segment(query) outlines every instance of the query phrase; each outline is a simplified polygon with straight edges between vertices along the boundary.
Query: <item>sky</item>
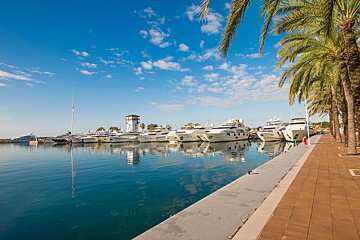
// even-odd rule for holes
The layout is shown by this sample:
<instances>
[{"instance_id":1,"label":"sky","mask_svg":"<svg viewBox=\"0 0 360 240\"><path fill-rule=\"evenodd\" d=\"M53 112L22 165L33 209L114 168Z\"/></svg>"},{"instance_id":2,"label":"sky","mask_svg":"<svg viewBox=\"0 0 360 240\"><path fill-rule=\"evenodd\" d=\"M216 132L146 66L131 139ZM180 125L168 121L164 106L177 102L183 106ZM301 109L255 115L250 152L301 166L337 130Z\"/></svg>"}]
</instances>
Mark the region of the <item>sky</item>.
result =
<instances>
[{"instance_id":1,"label":"sky","mask_svg":"<svg viewBox=\"0 0 360 240\"><path fill-rule=\"evenodd\" d=\"M200 21L197 12L201 0L184 1L164 0L121 1L111 0L95 1L46 1L2 0L0 20L0 138L14 137L32 132L40 136L54 136L70 130L72 97L74 91L75 109L75 132L85 132L102 127L118 126L124 128L124 116L130 114L138 114L144 123L170 124L175 129L189 122L221 124L230 118L242 118L246 126L253 127L263 125L266 120L275 116L287 121L296 116L305 116L304 106L297 104L291 108L288 103L288 84L278 89L277 82L284 69L276 69L279 36L275 36L270 32L262 55L258 55L260 31L263 20L260 15L260 1L252 1L238 30L226 61L219 54L217 49L226 21L229 3L223 0L212 0L206 20Z\"/></svg>"}]
</instances>

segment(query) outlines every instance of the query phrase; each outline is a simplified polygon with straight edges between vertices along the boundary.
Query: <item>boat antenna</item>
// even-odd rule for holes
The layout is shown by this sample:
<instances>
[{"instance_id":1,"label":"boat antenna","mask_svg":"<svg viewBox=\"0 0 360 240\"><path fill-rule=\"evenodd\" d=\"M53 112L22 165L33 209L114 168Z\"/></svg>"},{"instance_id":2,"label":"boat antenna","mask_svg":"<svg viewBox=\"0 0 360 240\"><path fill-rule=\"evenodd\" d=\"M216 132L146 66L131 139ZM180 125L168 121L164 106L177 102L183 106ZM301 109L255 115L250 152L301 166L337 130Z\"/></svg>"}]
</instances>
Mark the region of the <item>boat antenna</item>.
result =
<instances>
[{"instance_id":1,"label":"boat antenna","mask_svg":"<svg viewBox=\"0 0 360 240\"><path fill-rule=\"evenodd\" d=\"M307 131L308 145L311 145L310 140L310 135L309 122L309 118L307 106L307 100L305 97L305 107L306 121Z\"/></svg>"},{"instance_id":2,"label":"boat antenna","mask_svg":"<svg viewBox=\"0 0 360 240\"><path fill-rule=\"evenodd\" d=\"M74 121L74 114L75 110L74 103L74 91L73 89L72 102L72 111L71 126L71 135L73 135Z\"/></svg>"}]
</instances>

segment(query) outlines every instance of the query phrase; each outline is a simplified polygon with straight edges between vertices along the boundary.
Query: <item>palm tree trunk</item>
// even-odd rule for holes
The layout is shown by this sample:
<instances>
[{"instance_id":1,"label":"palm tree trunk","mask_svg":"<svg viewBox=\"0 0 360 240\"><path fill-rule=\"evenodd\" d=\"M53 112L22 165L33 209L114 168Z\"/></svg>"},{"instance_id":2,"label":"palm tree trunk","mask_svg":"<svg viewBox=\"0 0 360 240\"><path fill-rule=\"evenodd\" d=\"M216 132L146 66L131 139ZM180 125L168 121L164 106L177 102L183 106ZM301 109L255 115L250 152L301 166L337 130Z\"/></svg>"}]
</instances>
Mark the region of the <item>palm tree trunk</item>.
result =
<instances>
[{"instance_id":1,"label":"palm tree trunk","mask_svg":"<svg viewBox=\"0 0 360 240\"><path fill-rule=\"evenodd\" d=\"M329 118L329 123L330 133L334 138L334 129L333 114L332 105L330 105Z\"/></svg>"},{"instance_id":2,"label":"palm tree trunk","mask_svg":"<svg viewBox=\"0 0 360 240\"><path fill-rule=\"evenodd\" d=\"M340 132L340 128L339 115L337 103L336 98L336 92L334 86L331 86L331 102L333 113L334 128L335 138L338 143L341 143L342 141Z\"/></svg>"},{"instance_id":3,"label":"palm tree trunk","mask_svg":"<svg viewBox=\"0 0 360 240\"><path fill-rule=\"evenodd\" d=\"M339 65L340 71L341 79L347 104L348 120L348 154L357 154L356 141L355 125L354 112L354 102L348 77L348 73L346 63L345 61L341 61Z\"/></svg>"},{"instance_id":4,"label":"palm tree trunk","mask_svg":"<svg viewBox=\"0 0 360 240\"><path fill-rule=\"evenodd\" d=\"M347 65L348 67L351 90L353 95L354 105L355 108L354 111L357 112L359 111L360 101L360 54L356 39L356 37L351 27L343 30L344 34L345 46Z\"/></svg>"},{"instance_id":5,"label":"palm tree trunk","mask_svg":"<svg viewBox=\"0 0 360 240\"><path fill-rule=\"evenodd\" d=\"M342 120L343 129L344 141L346 148L348 145L348 121L347 114L348 116L347 109L347 104L342 86L340 86L341 88L340 105L341 114Z\"/></svg>"}]
</instances>

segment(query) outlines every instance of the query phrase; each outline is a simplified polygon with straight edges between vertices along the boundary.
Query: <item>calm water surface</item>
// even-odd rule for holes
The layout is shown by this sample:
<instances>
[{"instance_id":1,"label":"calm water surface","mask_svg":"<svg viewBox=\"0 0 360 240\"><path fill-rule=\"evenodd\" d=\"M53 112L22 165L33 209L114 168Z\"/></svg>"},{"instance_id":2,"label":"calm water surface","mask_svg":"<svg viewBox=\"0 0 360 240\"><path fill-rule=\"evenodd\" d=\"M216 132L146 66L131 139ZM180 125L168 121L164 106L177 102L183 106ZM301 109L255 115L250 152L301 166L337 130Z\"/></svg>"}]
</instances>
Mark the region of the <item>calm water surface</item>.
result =
<instances>
[{"instance_id":1,"label":"calm water surface","mask_svg":"<svg viewBox=\"0 0 360 240\"><path fill-rule=\"evenodd\" d=\"M16 145L0 145L0 240L13 239L130 239L150 228L225 185L291 147L282 143L272 143L268 144L240 141L238 142L213 144L205 143L187 143L171 145L163 143L141 144L58 146L41 146L35 147Z\"/></svg>"}]
</instances>

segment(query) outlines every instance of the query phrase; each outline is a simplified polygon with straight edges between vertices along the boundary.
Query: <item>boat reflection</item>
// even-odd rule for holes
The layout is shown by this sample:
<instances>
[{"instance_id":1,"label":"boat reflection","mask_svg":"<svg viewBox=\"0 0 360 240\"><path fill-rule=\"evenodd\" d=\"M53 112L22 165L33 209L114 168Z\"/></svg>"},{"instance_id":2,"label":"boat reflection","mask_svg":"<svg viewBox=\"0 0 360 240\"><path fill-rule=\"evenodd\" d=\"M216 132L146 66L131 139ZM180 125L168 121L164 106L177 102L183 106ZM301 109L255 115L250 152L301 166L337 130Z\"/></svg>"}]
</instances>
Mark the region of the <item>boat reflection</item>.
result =
<instances>
[{"instance_id":1,"label":"boat reflection","mask_svg":"<svg viewBox=\"0 0 360 240\"><path fill-rule=\"evenodd\" d=\"M276 142L259 142L258 149L259 152L269 155L270 159L271 159L281 154L282 153L289 151L291 148L295 146L295 143L291 142L278 141Z\"/></svg>"},{"instance_id":2,"label":"boat reflection","mask_svg":"<svg viewBox=\"0 0 360 240\"><path fill-rule=\"evenodd\" d=\"M173 143L163 142L135 143L124 143L102 144L86 144L58 145L54 147L67 149L69 151L79 151L87 153L108 154L117 154L125 156L128 165L133 165L138 164L142 157L146 154L148 154L166 157L173 152L179 152L187 156L199 157L221 155L226 159L230 161L244 161L244 155L249 149L252 144L255 144L247 141L221 142L212 143L208 142L177 142ZM288 142L258 142L258 147L257 148L259 152L267 154L271 159L291 149L296 144Z\"/></svg>"}]
</instances>

